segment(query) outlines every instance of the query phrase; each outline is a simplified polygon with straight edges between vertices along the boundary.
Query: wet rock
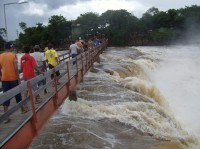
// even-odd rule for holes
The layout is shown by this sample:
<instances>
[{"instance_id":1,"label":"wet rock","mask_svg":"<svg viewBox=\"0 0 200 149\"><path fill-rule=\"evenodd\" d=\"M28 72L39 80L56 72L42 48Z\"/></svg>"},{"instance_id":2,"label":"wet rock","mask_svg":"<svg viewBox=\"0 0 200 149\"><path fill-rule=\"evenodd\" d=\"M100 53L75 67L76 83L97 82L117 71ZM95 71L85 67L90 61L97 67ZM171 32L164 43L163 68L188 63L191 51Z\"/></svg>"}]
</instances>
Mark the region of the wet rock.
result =
<instances>
[{"instance_id":1,"label":"wet rock","mask_svg":"<svg viewBox=\"0 0 200 149\"><path fill-rule=\"evenodd\" d=\"M72 90L69 94L69 100L72 101L77 101L77 97L76 90Z\"/></svg>"}]
</instances>

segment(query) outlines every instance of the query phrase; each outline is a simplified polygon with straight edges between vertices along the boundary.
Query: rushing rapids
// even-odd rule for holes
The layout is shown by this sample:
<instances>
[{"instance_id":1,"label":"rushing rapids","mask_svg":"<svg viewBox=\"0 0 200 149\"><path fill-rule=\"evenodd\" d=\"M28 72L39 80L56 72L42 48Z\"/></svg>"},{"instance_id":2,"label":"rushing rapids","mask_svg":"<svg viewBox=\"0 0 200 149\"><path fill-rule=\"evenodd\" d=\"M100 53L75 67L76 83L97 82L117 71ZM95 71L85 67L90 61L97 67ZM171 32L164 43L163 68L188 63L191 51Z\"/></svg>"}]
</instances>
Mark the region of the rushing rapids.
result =
<instances>
[{"instance_id":1,"label":"rushing rapids","mask_svg":"<svg viewBox=\"0 0 200 149\"><path fill-rule=\"evenodd\" d=\"M180 100L177 105L172 101L173 95L181 94L182 88L185 89L185 86L173 86L173 81L169 79L173 76L176 81L178 77L183 83L187 79L194 79L195 74L188 78L186 73L181 74L174 72L180 66L179 61L187 63L188 58L183 57L178 59L180 53L179 49L187 49L184 47L129 47L121 48L109 47L100 57L100 63L95 63L94 68L86 75L81 83L77 87L77 91L78 101L66 101L57 113L31 145L30 149L58 148L62 149L71 148L77 149L78 148L105 148L150 149L163 149L167 148L174 149L199 149L199 135L200 131L194 133L184 125L186 121L180 118L180 113L177 115L175 107L179 105L179 112L183 112L180 109L185 102ZM195 50L191 52L196 56L197 60L194 64L200 64ZM186 102L193 99L182 98ZM199 70L192 72L199 75ZM177 67L174 65L173 60L176 60ZM181 55L188 50L182 50ZM194 111L198 110L193 105ZM195 84L196 90L199 84ZM182 97L186 94L182 91ZM199 127L192 130L200 130ZM178 101L175 97L174 100ZM198 119L196 122L199 124ZM184 75L186 77L180 77ZM192 97L188 95L185 96Z\"/></svg>"}]
</instances>

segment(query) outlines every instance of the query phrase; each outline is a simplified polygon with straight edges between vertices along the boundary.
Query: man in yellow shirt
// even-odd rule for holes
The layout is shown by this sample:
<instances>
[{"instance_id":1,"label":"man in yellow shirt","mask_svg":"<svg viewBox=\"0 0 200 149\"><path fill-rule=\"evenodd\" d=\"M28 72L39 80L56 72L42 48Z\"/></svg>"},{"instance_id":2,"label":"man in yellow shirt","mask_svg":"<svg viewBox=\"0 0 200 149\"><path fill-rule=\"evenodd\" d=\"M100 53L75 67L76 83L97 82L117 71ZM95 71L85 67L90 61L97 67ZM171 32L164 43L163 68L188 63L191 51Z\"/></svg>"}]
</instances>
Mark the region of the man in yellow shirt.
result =
<instances>
[{"instance_id":1,"label":"man in yellow shirt","mask_svg":"<svg viewBox=\"0 0 200 149\"><path fill-rule=\"evenodd\" d=\"M48 64L49 69L53 69L54 68L59 64L60 64L59 59L58 61L58 56L56 50L54 49L52 44L48 44L48 48L46 52L45 53L45 57ZM60 74L60 72L58 71L56 71L56 76L59 76ZM51 74L51 79L55 78L54 77L54 74ZM58 85L61 83L57 82Z\"/></svg>"}]
</instances>

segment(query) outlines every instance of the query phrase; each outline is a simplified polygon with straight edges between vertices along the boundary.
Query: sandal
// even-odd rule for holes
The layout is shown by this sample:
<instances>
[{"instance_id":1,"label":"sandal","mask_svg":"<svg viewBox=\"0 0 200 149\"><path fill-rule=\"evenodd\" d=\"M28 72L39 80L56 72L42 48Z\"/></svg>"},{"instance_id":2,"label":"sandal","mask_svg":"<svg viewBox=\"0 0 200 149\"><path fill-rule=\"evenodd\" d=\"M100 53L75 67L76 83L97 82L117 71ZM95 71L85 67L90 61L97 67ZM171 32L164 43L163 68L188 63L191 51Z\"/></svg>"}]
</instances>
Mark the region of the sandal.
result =
<instances>
[{"instance_id":1,"label":"sandal","mask_svg":"<svg viewBox=\"0 0 200 149\"><path fill-rule=\"evenodd\" d=\"M4 121L5 125L6 124L10 122L12 120L9 118L5 120Z\"/></svg>"},{"instance_id":2,"label":"sandal","mask_svg":"<svg viewBox=\"0 0 200 149\"><path fill-rule=\"evenodd\" d=\"M24 114L28 112L29 110L27 107L26 109L21 111L21 114Z\"/></svg>"},{"instance_id":3,"label":"sandal","mask_svg":"<svg viewBox=\"0 0 200 149\"><path fill-rule=\"evenodd\" d=\"M27 106L23 105L21 108L21 114L27 113L29 110Z\"/></svg>"},{"instance_id":4,"label":"sandal","mask_svg":"<svg viewBox=\"0 0 200 149\"><path fill-rule=\"evenodd\" d=\"M45 89L44 92L45 95L49 93L47 89Z\"/></svg>"},{"instance_id":5,"label":"sandal","mask_svg":"<svg viewBox=\"0 0 200 149\"><path fill-rule=\"evenodd\" d=\"M35 98L35 104L41 103L42 102L41 98L37 98L36 100Z\"/></svg>"}]
</instances>

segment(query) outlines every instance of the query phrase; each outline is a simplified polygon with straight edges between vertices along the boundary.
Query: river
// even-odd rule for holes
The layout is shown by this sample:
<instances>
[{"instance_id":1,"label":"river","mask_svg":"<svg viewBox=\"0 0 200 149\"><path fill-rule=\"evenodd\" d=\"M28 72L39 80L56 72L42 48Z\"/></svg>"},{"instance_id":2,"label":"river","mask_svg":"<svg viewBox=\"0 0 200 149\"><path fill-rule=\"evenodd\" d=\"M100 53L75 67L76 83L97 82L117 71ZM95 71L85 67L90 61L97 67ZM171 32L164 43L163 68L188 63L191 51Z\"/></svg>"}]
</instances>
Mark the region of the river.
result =
<instances>
[{"instance_id":1,"label":"river","mask_svg":"<svg viewBox=\"0 0 200 149\"><path fill-rule=\"evenodd\" d=\"M81 83L77 87L78 102L66 100L31 145L30 149L99 149L169 149L200 149L200 100L198 100L200 96L200 47L197 45L191 45L189 46L143 47L126 47L120 48L112 47L108 47L104 53L100 55L100 63L94 63L94 69L87 73Z\"/></svg>"}]
</instances>

